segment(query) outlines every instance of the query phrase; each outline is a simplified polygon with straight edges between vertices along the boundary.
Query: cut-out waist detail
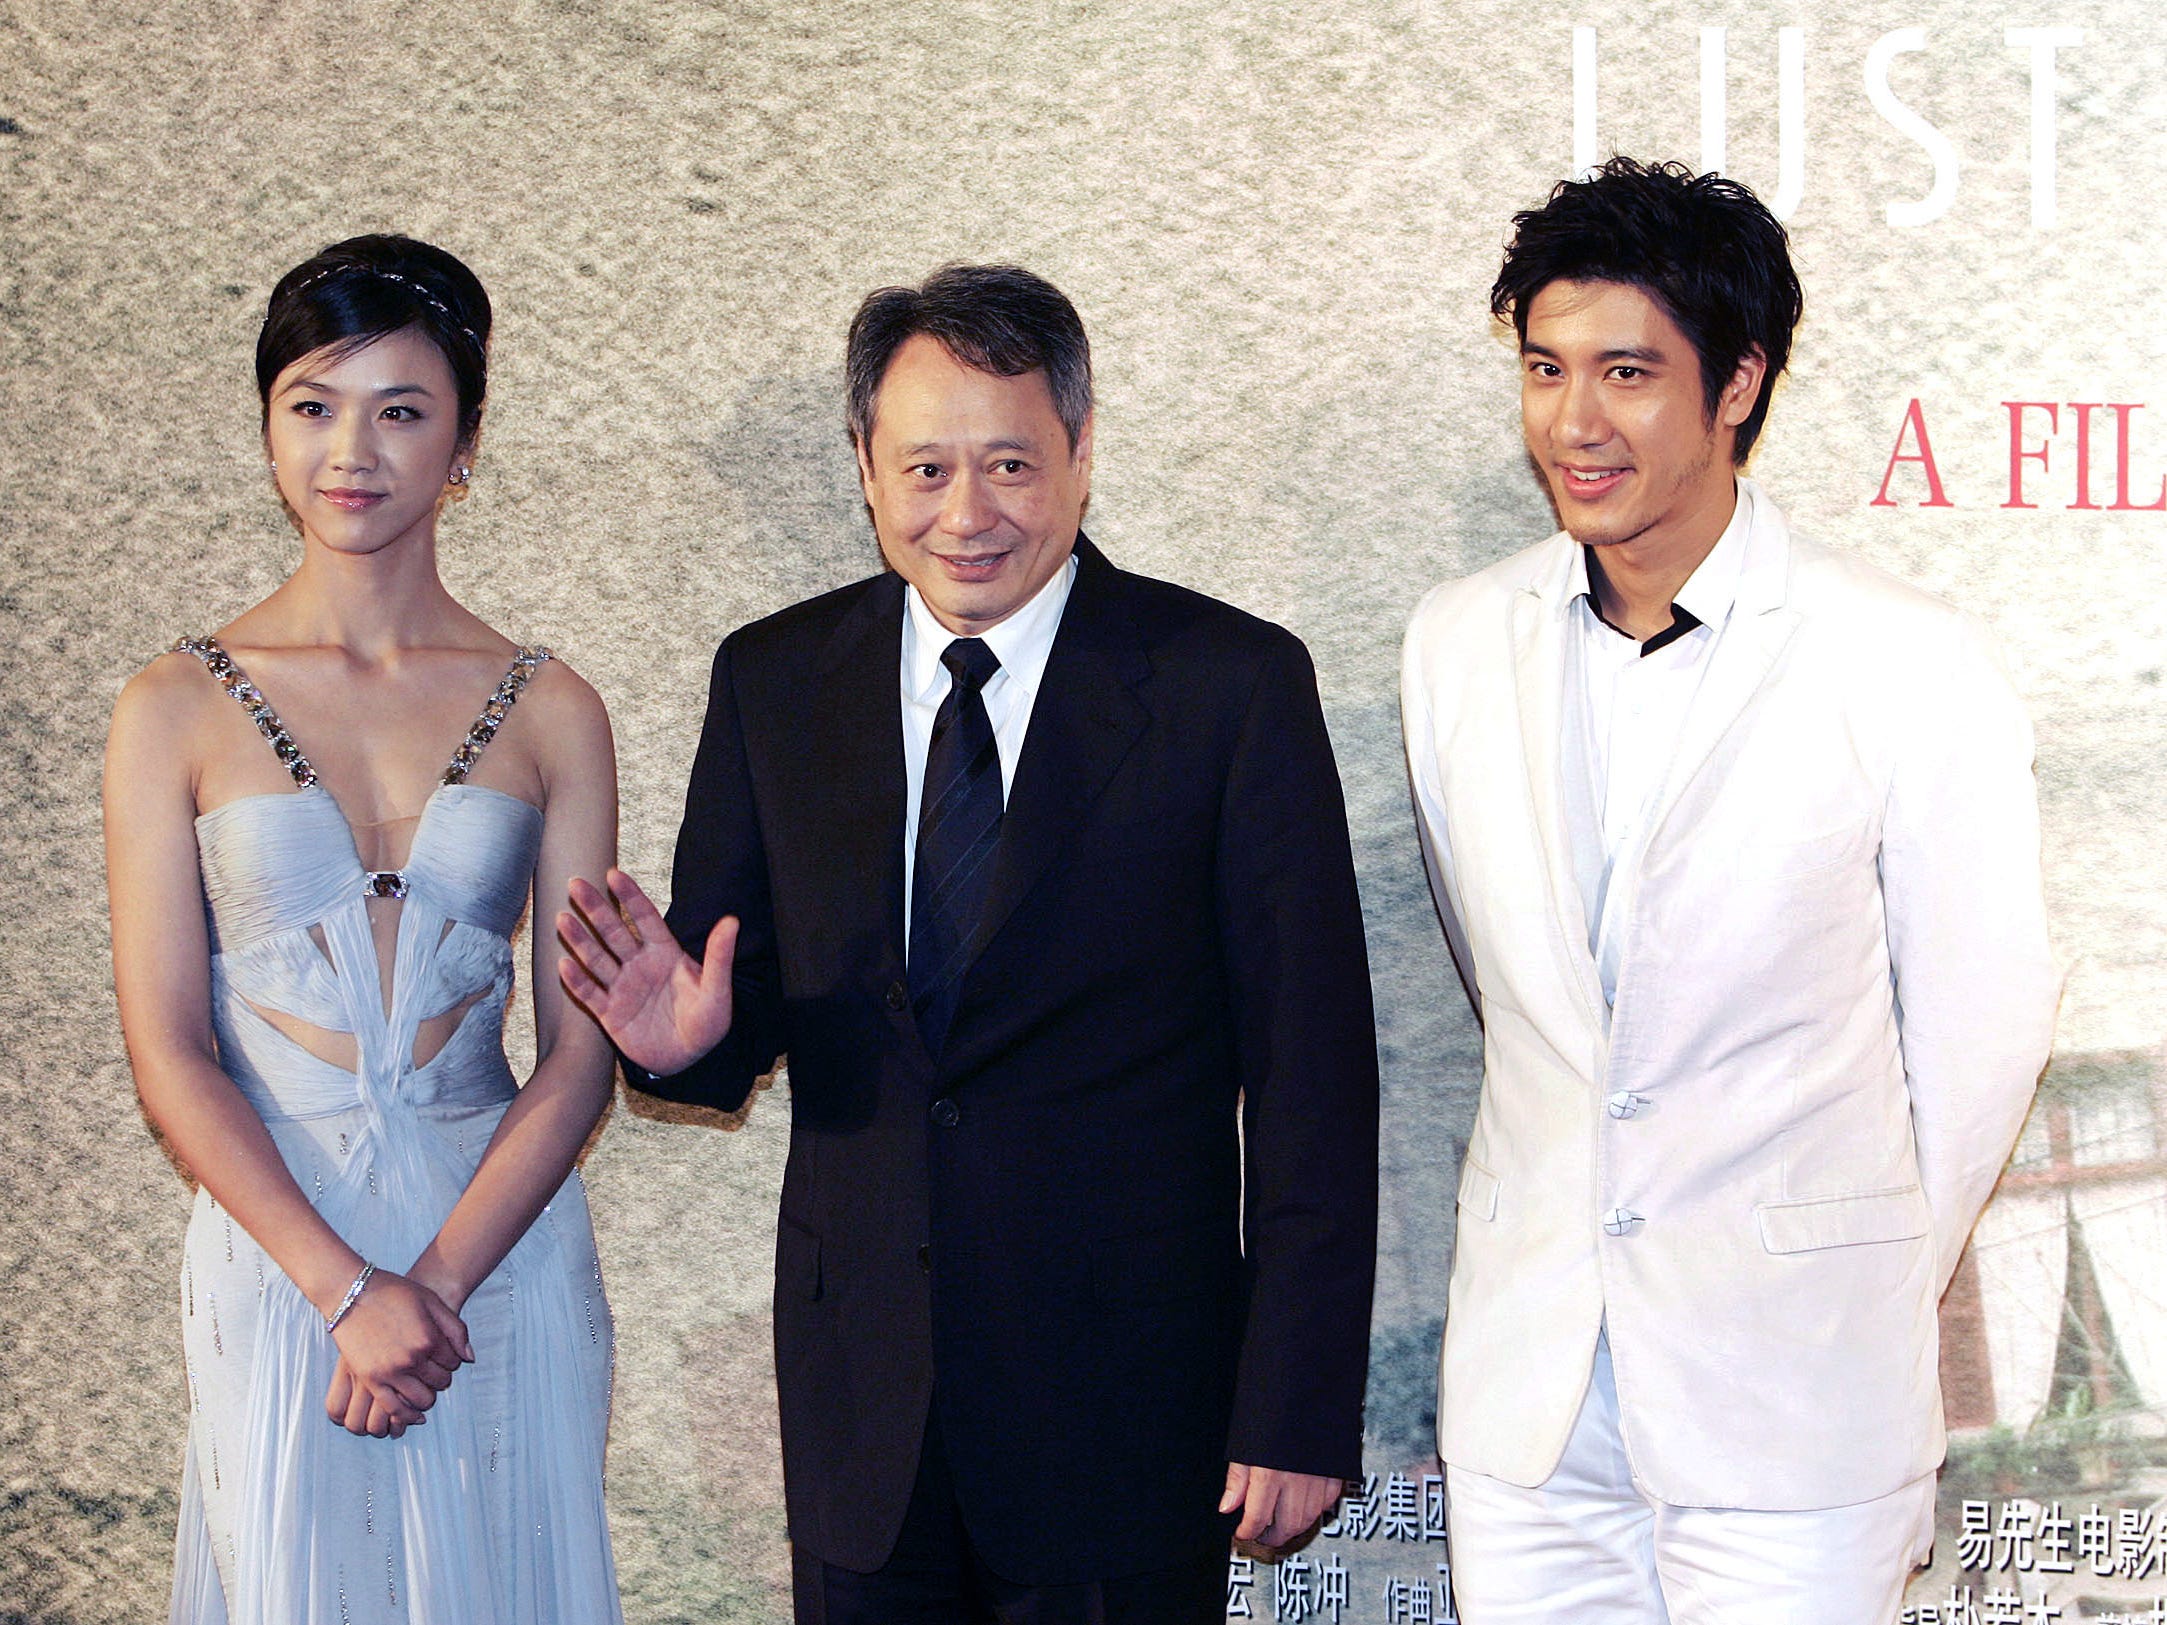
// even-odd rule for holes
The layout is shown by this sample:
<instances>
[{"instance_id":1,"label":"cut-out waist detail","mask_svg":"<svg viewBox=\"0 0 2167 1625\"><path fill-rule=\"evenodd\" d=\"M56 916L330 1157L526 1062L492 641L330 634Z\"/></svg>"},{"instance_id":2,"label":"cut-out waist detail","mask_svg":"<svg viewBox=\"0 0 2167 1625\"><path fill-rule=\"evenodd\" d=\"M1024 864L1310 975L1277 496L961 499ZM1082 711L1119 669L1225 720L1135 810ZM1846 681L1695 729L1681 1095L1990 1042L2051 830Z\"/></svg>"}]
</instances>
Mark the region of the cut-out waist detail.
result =
<instances>
[{"instance_id":1,"label":"cut-out waist detail","mask_svg":"<svg viewBox=\"0 0 2167 1625\"><path fill-rule=\"evenodd\" d=\"M391 1086L375 1092L414 1110L467 1109L514 1098L518 1088L500 1043L505 998L495 994L471 1004L444 1045L422 1065L414 1065L410 1055L391 1060L364 1053L360 1069L349 1070L319 1056L276 1027L242 1000L225 1000L214 1007L214 1026L221 1067L264 1119L305 1118L352 1110L365 1103L366 1081L375 1076Z\"/></svg>"}]
</instances>

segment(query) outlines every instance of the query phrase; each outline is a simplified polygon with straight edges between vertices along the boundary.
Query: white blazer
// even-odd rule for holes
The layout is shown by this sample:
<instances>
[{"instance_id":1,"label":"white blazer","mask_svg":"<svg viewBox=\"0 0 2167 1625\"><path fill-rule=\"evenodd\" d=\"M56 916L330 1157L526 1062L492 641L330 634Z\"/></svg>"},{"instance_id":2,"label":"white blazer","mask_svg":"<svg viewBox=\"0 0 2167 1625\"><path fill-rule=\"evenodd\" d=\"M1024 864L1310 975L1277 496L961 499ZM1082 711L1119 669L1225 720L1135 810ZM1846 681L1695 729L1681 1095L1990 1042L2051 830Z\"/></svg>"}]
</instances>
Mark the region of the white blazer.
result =
<instances>
[{"instance_id":1,"label":"white blazer","mask_svg":"<svg viewBox=\"0 0 2167 1625\"><path fill-rule=\"evenodd\" d=\"M1524 1486L1543 1482L1559 1461L1607 1322L1625 1447L1639 1482L1670 1504L1780 1510L1844 1506L1886 1493L1938 1466L1945 1448L1937 1375L1937 1302L2014 1140L2047 1057L2060 980L2045 934L2029 721L1977 625L1950 605L1790 532L1772 502L1740 480L1751 509L1739 593L1693 701L1638 872L1612 1010L1606 1014L1564 821L1559 759L1573 540L1564 533L1424 598L1405 640L1402 706L1419 827L1452 954L1484 1028L1484 1086L1464 1164L1440 1375L1438 1450L1451 1463Z\"/></svg>"}]
</instances>

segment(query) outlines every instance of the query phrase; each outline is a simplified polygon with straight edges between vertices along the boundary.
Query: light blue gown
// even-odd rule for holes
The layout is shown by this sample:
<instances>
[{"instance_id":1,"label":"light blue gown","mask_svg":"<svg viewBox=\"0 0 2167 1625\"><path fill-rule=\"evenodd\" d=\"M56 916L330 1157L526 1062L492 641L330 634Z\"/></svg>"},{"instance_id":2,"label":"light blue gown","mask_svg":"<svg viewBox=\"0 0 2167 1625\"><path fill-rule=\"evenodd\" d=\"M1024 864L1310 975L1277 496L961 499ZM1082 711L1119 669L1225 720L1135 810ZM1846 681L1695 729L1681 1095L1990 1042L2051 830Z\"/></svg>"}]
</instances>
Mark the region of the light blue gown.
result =
<instances>
[{"instance_id":1,"label":"light blue gown","mask_svg":"<svg viewBox=\"0 0 2167 1625\"><path fill-rule=\"evenodd\" d=\"M170 1620L180 1625L606 1625L621 1619L603 1502L603 1457L610 1398L612 1327L581 1179L576 1170L462 1311L476 1356L403 1439L360 1438L329 1422L323 1406L338 1354L317 1310L205 1190L198 1192L186 1244L181 1300L191 1416ZM516 1088L501 1039L513 971L509 937L525 907L542 830L542 814L523 799L463 781L547 650L522 650L425 805L403 871L366 872L345 816L266 701L214 640L180 641L249 712L296 782L296 791L243 796L195 820L210 929L213 1019L221 1065L262 1117L295 1181L334 1230L369 1261L404 1271L429 1242L465 1188ZM331 1065L272 1024L265 1011L356 1039L358 1071ZM389 997L383 989L367 901L400 911ZM441 1050L414 1064L421 1023L462 1011Z\"/></svg>"}]
</instances>

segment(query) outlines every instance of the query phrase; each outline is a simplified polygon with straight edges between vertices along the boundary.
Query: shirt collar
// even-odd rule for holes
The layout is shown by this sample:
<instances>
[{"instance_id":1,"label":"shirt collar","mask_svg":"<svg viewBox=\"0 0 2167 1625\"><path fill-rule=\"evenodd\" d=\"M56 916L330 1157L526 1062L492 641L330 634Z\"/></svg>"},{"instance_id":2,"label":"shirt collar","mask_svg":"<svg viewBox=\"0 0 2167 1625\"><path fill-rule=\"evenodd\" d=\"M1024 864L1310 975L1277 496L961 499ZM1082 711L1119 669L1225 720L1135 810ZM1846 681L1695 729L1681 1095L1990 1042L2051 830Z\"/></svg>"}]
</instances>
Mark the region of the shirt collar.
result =
<instances>
[{"instance_id":1,"label":"shirt collar","mask_svg":"<svg viewBox=\"0 0 2167 1625\"><path fill-rule=\"evenodd\" d=\"M1001 663L1001 673L1034 694L1041 679L1078 566L1073 552L1062 568L1020 608L980 636ZM958 635L940 623L914 584L906 586L902 657L903 678L909 699L930 705L946 687L946 674L939 658Z\"/></svg>"},{"instance_id":2,"label":"shirt collar","mask_svg":"<svg viewBox=\"0 0 2167 1625\"><path fill-rule=\"evenodd\" d=\"M1750 482L1738 479L1733 513L1717 541L1673 599L1674 625L1642 643L1641 653L1651 653L1698 626L1721 627L1734 605L1745 561L1746 536L1751 524L1755 496ZM1601 614L1592 591L1586 545L1574 548L1567 584L1567 604L1584 599L1595 622L1617 631Z\"/></svg>"},{"instance_id":3,"label":"shirt collar","mask_svg":"<svg viewBox=\"0 0 2167 1625\"><path fill-rule=\"evenodd\" d=\"M1746 536L1752 521L1753 494L1745 482L1738 482L1735 510L1718 541L1677 594L1674 602L1706 626L1721 626L1735 603L1746 554Z\"/></svg>"}]
</instances>

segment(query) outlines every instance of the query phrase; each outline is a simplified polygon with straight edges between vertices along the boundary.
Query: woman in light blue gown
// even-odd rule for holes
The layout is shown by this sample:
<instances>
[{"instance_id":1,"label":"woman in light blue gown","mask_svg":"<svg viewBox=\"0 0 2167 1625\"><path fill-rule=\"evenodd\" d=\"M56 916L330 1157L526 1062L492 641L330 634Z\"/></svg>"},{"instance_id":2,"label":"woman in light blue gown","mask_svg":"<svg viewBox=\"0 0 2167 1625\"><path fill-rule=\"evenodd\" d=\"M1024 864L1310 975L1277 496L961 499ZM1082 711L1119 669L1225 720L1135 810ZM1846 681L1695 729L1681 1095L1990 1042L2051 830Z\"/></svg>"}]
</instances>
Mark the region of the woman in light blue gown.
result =
<instances>
[{"instance_id":1,"label":"woman in light blue gown","mask_svg":"<svg viewBox=\"0 0 2167 1625\"><path fill-rule=\"evenodd\" d=\"M266 448L278 492L303 541L301 564L275 593L212 635L184 637L126 686L108 739L106 808L115 972L122 1022L144 1108L198 1184L180 1285L190 1427L171 1618L178 1625L608 1625L620 1615L601 1491L613 1335L576 1158L610 1097L609 1046L559 986L546 930L532 980L539 1063L517 1086L502 1045L513 930L533 895L552 919L574 873L600 873L615 857L616 796L610 726L595 692L546 651L505 639L451 599L436 570L437 518L471 479L484 395L490 305L478 280L452 255L405 238L373 235L337 244L288 273L275 288L256 352Z\"/></svg>"}]
</instances>

